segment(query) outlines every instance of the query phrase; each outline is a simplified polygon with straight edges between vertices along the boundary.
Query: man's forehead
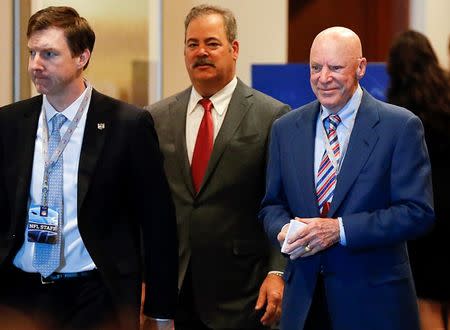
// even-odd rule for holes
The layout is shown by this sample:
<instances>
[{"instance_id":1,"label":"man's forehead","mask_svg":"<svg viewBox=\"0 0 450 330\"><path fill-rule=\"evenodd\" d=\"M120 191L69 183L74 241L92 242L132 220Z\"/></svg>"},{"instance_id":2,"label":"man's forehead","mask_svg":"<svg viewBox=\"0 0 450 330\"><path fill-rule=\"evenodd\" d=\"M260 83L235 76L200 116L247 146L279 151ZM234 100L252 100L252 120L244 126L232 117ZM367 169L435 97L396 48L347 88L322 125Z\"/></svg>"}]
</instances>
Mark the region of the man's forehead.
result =
<instances>
[{"instance_id":1,"label":"man's forehead","mask_svg":"<svg viewBox=\"0 0 450 330\"><path fill-rule=\"evenodd\" d=\"M311 46L310 57L311 59L316 58L324 58L333 59L341 61L346 61L359 58L361 56L355 47L352 47L352 45L342 43L335 41L337 42L320 42L314 43L312 47Z\"/></svg>"},{"instance_id":2,"label":"man's forehead","mask_svg":"<svg viewBox=\"0 0 450 330\"><path fill-rule=\"evenodd\" d=\"M68 46L67 40L64 33L64 30L59 28L52 28L54 27L36 31L31 34L27 41L27 48L51 50L60 49L64 48Z\"/></svg>"},{"instance_id":3,"label":"man's forehead","mask_svg":"<svg viewBox=\"0 0 450 330\"><path fill-rule=\"evenodd\" d=\"M187 27L186 31L186 35L194 29L198 29L203 30L212 29L224 31L225 27L224 26L224 22L222 16L218 14L213 13L211 14L205 14L192 19ZM217 28L220 27L219 29Z\"/></svg>"},{"instance_id":4,"label":"man's forehead","mask_svg":"<svg viewBox=\"0 0 450 330\"><path fill-rule=\"evenodd\" d=\"M63 29L56 27L51 26L47 28L38 30L32 32L28 40L40 40L44 38L49 40L52 39L58 39L62 38L65 39L65 33Z\"/></svg>"}]
</instances>

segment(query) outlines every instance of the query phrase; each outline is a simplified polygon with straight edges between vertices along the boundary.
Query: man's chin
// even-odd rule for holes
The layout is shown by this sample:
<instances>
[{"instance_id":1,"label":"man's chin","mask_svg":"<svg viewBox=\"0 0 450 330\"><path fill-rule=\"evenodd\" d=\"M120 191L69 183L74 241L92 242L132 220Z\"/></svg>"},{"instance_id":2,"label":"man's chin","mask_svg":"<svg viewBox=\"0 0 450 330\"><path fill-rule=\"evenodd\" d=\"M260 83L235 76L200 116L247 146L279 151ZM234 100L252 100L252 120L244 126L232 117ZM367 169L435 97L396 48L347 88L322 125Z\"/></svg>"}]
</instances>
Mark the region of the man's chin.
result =
<instances>
[{"instance_id":1,"label":"man's chin","mask_svg":"<svg viewBox=\"0 0 450 330\"><path fill-rule=\"evenodd\" d=\"M42 94L47 94L47 89L45 87L38 85L35 84L35 88L37 92L37 93Z\"/></svg>"},{"instance_id":2,"label":"man's chin","mask_svg":"<svg viewBox=\"0 0 450 330\"><path fill-rule=\"evenodd\" d=\"M321 94L319 98L319 102L326 107L332 106L335 102L336 101L334 95L325 95Z\"/></svg>"}]
</instances>

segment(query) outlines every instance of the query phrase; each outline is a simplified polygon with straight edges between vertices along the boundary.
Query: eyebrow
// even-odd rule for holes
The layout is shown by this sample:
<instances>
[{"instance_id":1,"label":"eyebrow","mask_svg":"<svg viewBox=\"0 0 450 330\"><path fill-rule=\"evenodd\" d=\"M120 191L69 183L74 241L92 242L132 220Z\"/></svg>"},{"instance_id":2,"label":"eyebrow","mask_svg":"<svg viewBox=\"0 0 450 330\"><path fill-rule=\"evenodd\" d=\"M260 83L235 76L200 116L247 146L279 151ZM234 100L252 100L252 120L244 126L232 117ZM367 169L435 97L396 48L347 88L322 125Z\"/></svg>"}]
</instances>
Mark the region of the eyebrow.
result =
<instances>
[{"instance_id":1,"label":"eyebrow","mask_svg":"<svg viewBox=\"0 0 450 330\"><path fill-rule=\"evenodd\" d=\"M41 51L57 51L59 50L55 48L50 46L40 46L30 47L27 43L27 47L29 50L33 49L37 49Z\"/></svg>"},{"instance_id":2,"label":"eyebrow","mask_svg":"<svg viewBox=\"0 0 450 330\"><path fill-rule=\"evenodd\" d=\"M219 41L220 43L220 39L219 39L216 37L209 37L205 39L205 42L215 41ZM188 42L197 42L200 40L197 38L190 38L186 40L186 44Z\"/></svg>"}]
</instances>

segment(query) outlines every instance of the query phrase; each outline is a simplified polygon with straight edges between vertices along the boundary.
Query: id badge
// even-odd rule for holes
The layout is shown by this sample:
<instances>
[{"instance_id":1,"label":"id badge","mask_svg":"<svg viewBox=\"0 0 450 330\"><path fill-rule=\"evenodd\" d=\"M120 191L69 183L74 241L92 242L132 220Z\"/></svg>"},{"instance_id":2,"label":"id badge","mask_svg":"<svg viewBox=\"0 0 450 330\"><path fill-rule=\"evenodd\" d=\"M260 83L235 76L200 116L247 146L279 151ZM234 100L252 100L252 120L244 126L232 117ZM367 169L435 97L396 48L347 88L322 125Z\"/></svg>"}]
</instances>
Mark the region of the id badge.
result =
<instances>
[{"instance_id":1,"label":"id badge","mask_svg":"<svg viewBox=\"0 0 450 330\"><path fill-rule=\"evenodd\" d=\"M29 210L28 225L28 241L31 242L38 243L53 244L57 243L58 239L58 212L50 208L46 208L39 206L32 205Z\"/></svg>"}]
</instances>

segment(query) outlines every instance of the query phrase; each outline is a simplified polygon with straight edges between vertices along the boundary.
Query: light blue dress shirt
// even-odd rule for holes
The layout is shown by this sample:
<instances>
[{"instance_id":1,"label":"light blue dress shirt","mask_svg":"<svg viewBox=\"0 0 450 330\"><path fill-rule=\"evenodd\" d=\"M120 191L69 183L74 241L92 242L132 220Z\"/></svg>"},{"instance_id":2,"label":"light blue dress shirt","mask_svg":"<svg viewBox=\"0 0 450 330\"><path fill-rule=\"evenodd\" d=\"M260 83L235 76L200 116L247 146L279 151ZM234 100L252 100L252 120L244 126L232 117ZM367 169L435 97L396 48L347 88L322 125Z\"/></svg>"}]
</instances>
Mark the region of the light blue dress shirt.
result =
<instances>
[{"instance_id":1,"label":"light blue dress shirt","mask_svg":"<svg viewBox=\"0 0 450 330\"><path fill-rule=\"evenodd\" d=\"M341 122L337 127L337 134L341 152L340 164L342 164L344 160L346 151L357 113L360 106L363 92L359 85L352 97L342 109L338 111L337 115L341 118ZM314 165L315 181L317 185L317 174L325 149L324 139L326 138L323 133L323 122L332 112L323 106L321 106L321 110L316 125L315 149L314 158ZM343 225L342 218L339 217L340 237L340 242L342 245L346 245L345 231ZM337 184L339 181L339 174L337 177Z\"/></svg>"},{"instance_id":2,"label":"light blue dress shirt","mask_svg":"<svg viewBox=\"0 0 450 330\"><path fill-rule=\"evenodd\" d=\"M78 229L77 208L77 198L78 168L86 120L87 108L84 112L63 153L63 191L64 215L63 234L63 258L62 265L55 271L60 273L85 271L94 269L95 265L86 248L83 242ZM42 189L44 167L43 148L43 117L41 112L39 120L36 138L31 182L30 189L29 205L40 205ZM16 255L13 262L15 266L27 272L36 272L32 264L35 243L27 242L27 229L25 229L25 239L24 243ZM61 128L61 135L62 137L74 118L87 90L87 89L69 106L62 113L68 119ZM57 112L44 95L43 100L43 108L46 112L47 123L50 133L52 129L52 124L50 121ZM90 98L85 106L89 107Z\"/></svg>"}]
</instances>

